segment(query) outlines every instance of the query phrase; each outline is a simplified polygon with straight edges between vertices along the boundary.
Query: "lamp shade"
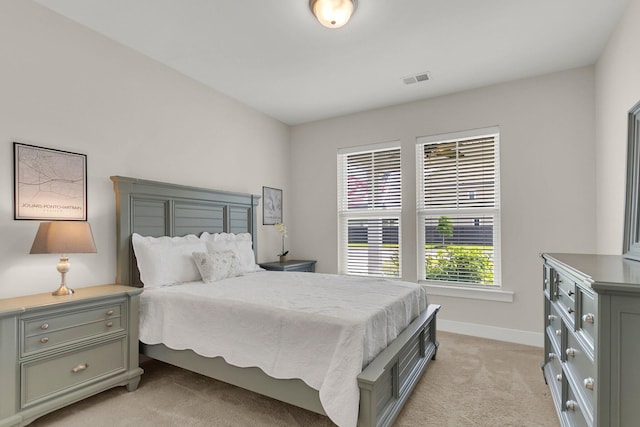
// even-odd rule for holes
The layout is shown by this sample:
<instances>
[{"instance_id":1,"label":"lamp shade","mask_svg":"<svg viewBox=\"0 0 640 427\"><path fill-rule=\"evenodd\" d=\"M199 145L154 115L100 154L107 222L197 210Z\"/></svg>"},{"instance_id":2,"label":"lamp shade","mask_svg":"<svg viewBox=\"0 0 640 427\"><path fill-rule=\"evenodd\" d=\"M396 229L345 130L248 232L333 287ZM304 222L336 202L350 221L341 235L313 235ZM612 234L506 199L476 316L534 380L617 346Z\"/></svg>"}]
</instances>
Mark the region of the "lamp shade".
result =
<instances>
[{"instance_id":1,"label":"lamp shade","mask_svg":"<svg viewBox=\"0 0 640 427\"><path fill-rule=\"evenodd\" d=\"M59 253L57 254L78 253L93 253L97 252L89 223L84 221L57 221L53 222L44 222L40 224L30 252L32 254Z\"/></svg>"},{"instance_id":2,"label":"lamp shade","mask_svg":"<svg viewBox=\"0 0 640 427\"><path fill-rule=\"evenodd\" d=\"M310 7L313 13L322 25L329 28L339 28L345 25L349 20L355 9L357 4L357 0L310 0Z\"/></svg>"}]
</instances>

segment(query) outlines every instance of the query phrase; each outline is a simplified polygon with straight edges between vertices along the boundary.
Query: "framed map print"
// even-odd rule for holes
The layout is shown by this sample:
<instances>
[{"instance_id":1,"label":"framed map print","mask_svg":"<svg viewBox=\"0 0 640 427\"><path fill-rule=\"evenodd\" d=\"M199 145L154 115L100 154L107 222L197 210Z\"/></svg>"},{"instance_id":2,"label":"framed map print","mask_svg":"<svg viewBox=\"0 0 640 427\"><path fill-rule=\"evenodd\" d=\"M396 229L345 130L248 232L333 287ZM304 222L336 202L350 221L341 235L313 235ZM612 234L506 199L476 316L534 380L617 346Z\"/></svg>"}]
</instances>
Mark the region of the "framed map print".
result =
<instances>
[{"instance_id":1,"label":"framed map print","mask_svg":"<svg viewBox=\"0 0 640 427\"><path fill-rule=\"evenodd\" d=\"M282 222L282 190L263 186L263 225L272 225Z\"/></svg>"},{"instance_id":2,"label":"framed map print","mask_svg":"<svg viewBox=\"0 0 640 427\"><path fill-rule=\"evenodd\" d=\"M14 220L87 220L87 155L46 148L14 142Z\"/></svg>"}]
</instances>

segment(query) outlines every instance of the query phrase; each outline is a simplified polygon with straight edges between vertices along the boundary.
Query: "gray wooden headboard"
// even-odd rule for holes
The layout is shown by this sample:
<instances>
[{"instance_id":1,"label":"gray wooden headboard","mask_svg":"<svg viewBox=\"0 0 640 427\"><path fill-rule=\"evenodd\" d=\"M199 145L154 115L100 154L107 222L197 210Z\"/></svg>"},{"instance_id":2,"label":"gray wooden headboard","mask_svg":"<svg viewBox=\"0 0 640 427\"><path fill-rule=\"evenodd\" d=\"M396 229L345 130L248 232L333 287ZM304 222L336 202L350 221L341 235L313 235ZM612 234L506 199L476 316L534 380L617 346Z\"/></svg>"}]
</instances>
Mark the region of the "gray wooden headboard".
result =
<instances>
[{"instance_id":1,"label":"gray wooden headboard","mask_svg":"<svg viewBox=\"0 0 640 427\"><path fill-rule=\"evenodd\" d=\"M142 287L131 242L131 236L134 232L146 236L181 236L189 234L199 234L205 231L212 233L222 232L235 233L248 232L252 234L254 251L257 255L256 212L260 196L249 194L228 192L117 176L112 176L116 198L117 264L116 283Z\"/></svg>"}]
</instances>

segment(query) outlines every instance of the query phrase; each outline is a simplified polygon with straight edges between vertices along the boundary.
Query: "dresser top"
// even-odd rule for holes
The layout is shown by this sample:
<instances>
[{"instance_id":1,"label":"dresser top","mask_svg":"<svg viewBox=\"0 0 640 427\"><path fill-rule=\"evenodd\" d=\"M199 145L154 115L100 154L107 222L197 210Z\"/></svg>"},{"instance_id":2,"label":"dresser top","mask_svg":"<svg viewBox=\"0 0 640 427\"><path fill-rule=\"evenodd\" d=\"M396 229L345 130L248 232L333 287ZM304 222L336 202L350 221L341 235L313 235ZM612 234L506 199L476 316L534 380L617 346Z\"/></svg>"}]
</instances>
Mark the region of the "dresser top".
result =
<instances>
[{"instance_id":1,"label":"dresser top","mask_svg":"<svg viewBox=\"0 0 640 427\"><path fill-rule=\"evenodd\" d=\"M0 299L0 316L16 314L35 307L43 307L64 304L71 304L84 301L90 299L96 299L112 297L119 294L124 294L135 295L141 293L143 289L133 287L111 284L74 289L73 295L59 296L54 296L49 293L36 294L4 299Z\"/></svg>"},{"instance_id":2,"label":"dresser top","mask_svg":"<svg viewBox=\"0 0 640 427\"><path fill-rule=\"evenodd\" d=\"M556 264L570 271L599 293L616 292L625 292L640 293L640 261L630 260L618 255L575 254L559 253L545 253L541 256L551 263Z\"/></svg>"}]
</instances>

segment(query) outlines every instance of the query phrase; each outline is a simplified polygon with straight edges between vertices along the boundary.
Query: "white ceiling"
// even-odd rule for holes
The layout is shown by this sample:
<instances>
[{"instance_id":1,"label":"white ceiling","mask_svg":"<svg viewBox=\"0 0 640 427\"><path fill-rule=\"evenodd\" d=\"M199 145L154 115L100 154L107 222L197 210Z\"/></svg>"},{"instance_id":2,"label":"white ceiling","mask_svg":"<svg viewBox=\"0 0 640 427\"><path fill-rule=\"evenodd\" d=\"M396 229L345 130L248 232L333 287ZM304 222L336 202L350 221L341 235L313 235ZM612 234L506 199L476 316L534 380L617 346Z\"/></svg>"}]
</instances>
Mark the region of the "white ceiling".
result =
<instances>
[{"instance_id":1,"label":"white ceiling","mask_svg":"<svg viewBox=\"0 0 640 427\"><path fill-rule=\"evenodd\" d=\"M412 101L595 63L630 0L360 0L351 21L341 29L328 29L320 25L311 14L307 0L35 0L41 4L269 115L291 125ZM402 77L429 71L432 80L405 86Z\"/></svg>"}]
</instances>

